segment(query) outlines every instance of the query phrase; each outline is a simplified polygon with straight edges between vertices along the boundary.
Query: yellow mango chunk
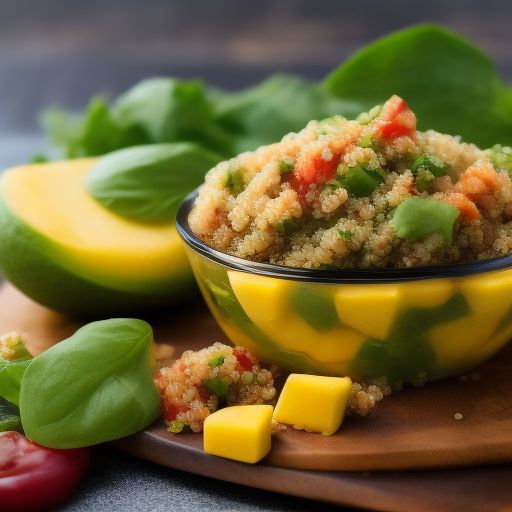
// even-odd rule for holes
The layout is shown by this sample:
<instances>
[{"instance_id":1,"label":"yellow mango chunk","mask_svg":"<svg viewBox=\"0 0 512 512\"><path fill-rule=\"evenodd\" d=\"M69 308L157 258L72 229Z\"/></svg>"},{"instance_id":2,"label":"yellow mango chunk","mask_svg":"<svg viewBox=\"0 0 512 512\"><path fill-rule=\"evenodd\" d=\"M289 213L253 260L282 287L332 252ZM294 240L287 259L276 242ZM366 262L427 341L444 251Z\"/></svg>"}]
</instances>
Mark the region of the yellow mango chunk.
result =
<instances>
[{"instance_id":1,"label":"yellow mango chunk","mask_svg":"<svg viewBox=\"0 0 512 512\"><path fill-rule=\"evenodd\" d=\"M448 322L435 326L429 331L428 336L439 360L444 360L464 357L466 354L484 344L495 329L498 321L498 317L490 318L485 318L470 315Z\"/></svg>"},{"instance_id":2,"label":"yellow mango chunk","mask_svg":"<svg viewBox=\"0 0 512 512\"><path fill-rule=\"evenodd\" d=\"M434 307L439 306L447 302L455 292L455 287L454 283L447 279L435 279L433 280L425 280L406 283L402 283L399 287L399 291L401 302L405 307Z\"/></svg>"},{"instance_id":3,"label":"yellow mango chunk","mask_svg":"<svg viewBox=\"0 0 512 512\"><path fill-rule=\"evenodd\" d=\"M267 323L282 317L286 310L289 303L289 294L293 283L289 281L236 271L228 271L228 275L231 286L240 304L250 319L258 325Z\"/></svg>"},{"instance_id":4,"label":"yellow mango chunk","mask_svg":"<svg viewBox=\"0 0 512 512\"><path fill-rule=\"evenodd\" d=\"M300 426L310 431L319 432L325 435L331 435L339 428L343 420L346 406L353 382L347 377L331 377L301 374L291 374L285 383L274 412L274 419L278 422Z\"/></svg>"},{"instance_id":5,"label":"yellow mango chunk","mask_svg":"<svg viewBox=\"0 0 512 512\"><path fill-rule=\"evenodd\" d=\"M218 410L207 417L204 423L204 449L206 453L244 462L255 463L267 455L271 447L271 428L273 407L269 405L247 405L228 407Z\"/></svg>"},{"instance_id":6,"label":"yellow mango chunk","mask_svg":"<svg viewBox=\"0 0 512 512\"><path fill-rule=\"evenodd\" d=\"M467 300L472 311L476 313L485 315L490 314L500 316L504 314L512 304L512 270L508 270L482 274L481 276L471 278L459 284L459 288Z\"/></svg>"},{"instance_id":7,"label":"yellow mango chunk","mask_svg":"<svg viewBox=\"0 0 512 512\"><path fill-rule=\"evenodd\" d=\"M395 285L348 285L340 287L334 296L334 303L341 322L373 338L385 339L398 312L400 304L399 286Z\"/></svg>"},{"instance_id":8,"label":"yellow mango chunk","mask_svg":"<svg viewBox=\"0 0 512 512\"><path fill-rule=\"evenodd\" d=\"M324 332L319 337L318 341L308 354L316 361L329 364L349 361L354 357L361 346L367 338L359 332L349 328L341 327Z\"/></svg>"}]
</instances>

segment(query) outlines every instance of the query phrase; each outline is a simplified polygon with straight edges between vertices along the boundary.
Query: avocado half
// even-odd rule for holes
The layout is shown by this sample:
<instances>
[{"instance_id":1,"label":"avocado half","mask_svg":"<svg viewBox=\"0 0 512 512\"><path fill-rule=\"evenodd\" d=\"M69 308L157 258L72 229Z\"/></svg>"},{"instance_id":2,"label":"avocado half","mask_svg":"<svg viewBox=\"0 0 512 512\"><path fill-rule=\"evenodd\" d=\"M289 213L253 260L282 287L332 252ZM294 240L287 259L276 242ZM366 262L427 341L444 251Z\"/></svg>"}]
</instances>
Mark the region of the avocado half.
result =
<instances>
[{"instance_id":1,"label":"avocado half","mask_svg":"<svg viewBox=\"0 0 512 512\"><path fill-rule=\"evenodd\" d=\"M188 260L173 222L156 224L140 223L120 216L107 210L88 195L83 185L86 175L96 161L92 158L23 166L4 171L0 183L0 268L7 280L29 297L45 306L62 312L97 317L133 312L182 302L194 296L197 288Z\"/></svg>"}]
</instances>

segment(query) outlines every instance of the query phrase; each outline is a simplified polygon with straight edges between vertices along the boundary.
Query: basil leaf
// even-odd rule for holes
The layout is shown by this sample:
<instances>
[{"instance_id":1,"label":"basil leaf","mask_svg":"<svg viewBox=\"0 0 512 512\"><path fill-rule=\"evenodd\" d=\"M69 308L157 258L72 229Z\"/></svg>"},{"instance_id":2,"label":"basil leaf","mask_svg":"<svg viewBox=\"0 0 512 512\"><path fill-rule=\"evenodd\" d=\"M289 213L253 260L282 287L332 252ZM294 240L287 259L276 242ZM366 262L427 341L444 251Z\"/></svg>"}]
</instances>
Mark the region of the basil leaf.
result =
<instances>
[{"instance_id":1,"label":"basil leaf","mask_svg":"<svg viewBox=\"0 0 512 512\"><path fill-rule=\"evenodd\" d=\"M253 151L260 146L277 142L290 132L297 132L304 128L308 122L314 119L319 120L339 113L346 102L336 98L324 90L317 84L296 77L285 75L274 75L259 85L241 92L221 95L216 98L217 119L224 127L236 136L234 143L235 154L247 151Z\"/></svg>"},{"instance_id":2,"label":"basil leaf","mask_svg":"<svg viewBox=\"0 0 512 512\"><path fill-rule=\"evenodd\" d=\"M436 200L431 198L422 198L415 196L406 199L397 207L392 218L389 223L395 230L397 235L401 238L408 239L420 238L436 233L441 234L448 242L452 241L454 223L460 213L459 210L445 202Z\"/></svg>"},{"instance_id":3,"label":"basil leaf","mask_svg":"<svg viewBox=\"0 0 512 512\"><path fill-rule=\"evenodd\" d=\"M127 148L113 152L100 158L88 174L85 183L86 188L90 195L107 208L117 213L139 221L173 221L177 209L183 198L196 187L203 183L206 172L223 158L193 143L164 143Z\"/></svg>"},{"instance_id":4,"label":"basil leaf","mask_svg":"<svg viewBox=\"0 0 512 512\"><path fill-rule=\"evenodd\" d=\"M70 448L92 445L132 434L146 427L158 416L160 409L160 398L151 376L149 360L149 352L152 341L152 329L146 322L134 319L111 319L87 324L69 338L57 344L33 359L23 378L20 397L20 408L23 427L27 436L42 445L55 448Z\"/></svg>"},{"instance_id":5,"label":"basil leaf","mask_svg":"<svg viewBox=\"0 0 512 512\"><path fill-rule=\"evenodd\" d=\"M481 51L463 39L440 27L425 25L404 30L386 37L362 49L328 76L325 81L326 90L347 101L346 108L340 112L350 118L356 117L359 112L368 110L377 104L385 102L393 93L403 97L417 116L419 130L431 129L454 135L461 135L464 140L486 148L498 143L508 145L512 144L512 94L503 84L492 61Z\"/></svg>"},{"instance_id":6,"label":"basil leaf","mask_svg":"<svg viewBox=\"0 0 512 512\"><path fill-rule=\"evenodd\" d=\"M19 432L23 432L21 422L21 420L18 407L11 403L1 396L0 397L0 432L10 431L14 430Z\"/></svg>"}]
</instances>

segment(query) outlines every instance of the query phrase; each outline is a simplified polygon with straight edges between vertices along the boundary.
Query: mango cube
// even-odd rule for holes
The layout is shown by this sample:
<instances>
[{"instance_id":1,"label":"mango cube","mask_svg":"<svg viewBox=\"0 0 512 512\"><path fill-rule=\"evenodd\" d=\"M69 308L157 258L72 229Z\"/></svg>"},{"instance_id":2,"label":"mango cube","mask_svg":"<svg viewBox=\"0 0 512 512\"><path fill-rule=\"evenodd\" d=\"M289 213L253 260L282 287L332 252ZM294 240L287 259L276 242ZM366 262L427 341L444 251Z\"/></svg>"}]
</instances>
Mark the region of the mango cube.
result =
<instances>
[{"instance_id":1,"label":"mango cube","mask_svg":"<svg viewBox=\"0 0 512 512\"><path fill-rule=\"evenodd\" d=\"M271 431L273 407L269 405L248 405L228 407L218 410L207 417L204 423L204 449L206 453L244 462L255 463L262 459L270 451L271 443Z\"/></svg>"},{"instance_id":2,"label":"mango cube","mask_svg":"<svg viewBox=\"0 0 512 512\"><path fill-rule=\"evenodd\" d=\"M352 380L347 377L331 377L300 374L291 374L286 381L274 411L274 419L278 422L300 426L310 431L319 432L325 435L331 435L339 428L342 423L348 398L352 387Z\"/></svg>"}]
</instances>

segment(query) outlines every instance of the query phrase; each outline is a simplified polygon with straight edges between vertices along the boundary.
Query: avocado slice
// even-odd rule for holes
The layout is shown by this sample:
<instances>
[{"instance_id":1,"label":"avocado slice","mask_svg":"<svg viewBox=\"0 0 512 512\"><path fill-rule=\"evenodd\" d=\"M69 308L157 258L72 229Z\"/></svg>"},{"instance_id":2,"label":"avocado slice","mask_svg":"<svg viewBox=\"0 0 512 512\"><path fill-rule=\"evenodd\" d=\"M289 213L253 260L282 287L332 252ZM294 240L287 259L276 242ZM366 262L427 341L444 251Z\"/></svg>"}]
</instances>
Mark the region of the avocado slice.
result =
<instances>
[{"instance_id":1,"label":"avocado slice","mask_svg":"<svg viewBox=\"0 0 512 512\"><path fill-rule=\"evenodd\" d=\"M196 286L189 263L173 222L152 224L133 221L115 214L98 204L84 189L83 181L96 159L79 159L18 167L5 171L0 182L0 232L2 236L0 247L0 269L8 280L29 297L43 305L62 312L98 317L167 305L185 300L196 294Z\"/></svg>"}]
</instances>

